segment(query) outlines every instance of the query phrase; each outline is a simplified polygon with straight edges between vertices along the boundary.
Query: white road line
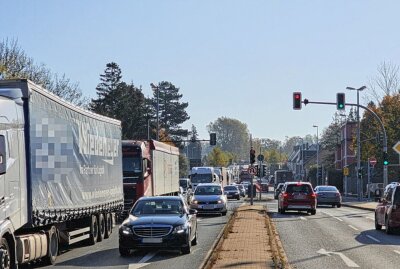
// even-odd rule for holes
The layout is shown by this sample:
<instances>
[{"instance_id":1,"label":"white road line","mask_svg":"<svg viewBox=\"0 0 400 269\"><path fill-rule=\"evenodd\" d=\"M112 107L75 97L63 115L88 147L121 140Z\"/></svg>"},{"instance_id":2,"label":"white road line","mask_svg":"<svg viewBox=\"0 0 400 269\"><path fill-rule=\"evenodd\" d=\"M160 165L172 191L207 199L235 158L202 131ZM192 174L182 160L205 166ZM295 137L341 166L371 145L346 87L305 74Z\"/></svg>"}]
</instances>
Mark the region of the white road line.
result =
<instances>
[{"instance_id":1,"label":"white road line","mask_svg":"<svg viewBox=\"0 0 400 269\"><path fill-rule=\"evenodd\" d=\"M300 219L302 220L306 220L304 221L308 220L306 218L301 216Z\"/></svg>"},{"instance_id":2,"label":"white road line","mask_svg":"<svg viewBox=\"0 0 400 269\"><path fill-rule=\"evenodd\" d=\"M366 217L366 219L375 220L373 217Z\"/></svg>"},{"instance_id":3,"label":"white road line","mask_svg":"<svg viewBox=\"0 0 400 269\"><path fill-rule=\"evenodd\" d=\"M374 241L378 243L382 242L381 241L372 236L368 235L366 235L367 237Z\"/></svg>"},{"instance_id":4,"label":"white road line","mask_svg":"<svg viewBox=\"0 0 400 269\"><path fill-rule=\"evenodd\" d=\"M359 230L355 227L351 225L348 225L349 227L357 231Z\"/></svg>"},{"instance_id":5,"label":"white road line","mask_svg":"<svg viewBox=\"0 0 400 269\"><path fill-rule=\"evenodd\" d=\"M333 217L336 219L342 222L343 222L343 220L337 217Z\"/></svg>"},{"instance_id":6,"label":"white road line","mask_svg":"<svg viewBox=\"0 0 400 269\"><path fill-rule=\"evenodd\" d=\"M138 263L130 264L129 265L128 269L137 269L141 268L150 264L151 263L145 263L154 257L157 253L157 251L152 251L154 252L150 252L141 259Z\"/></svg>"},{"instance_id":7,"label":"white road line","mask_svg":"<svg viewBox=\"0 0 400 269\"><path fill-rule=\"evenodd\" d=\"M353 261L345 255L343 253L337 252L327 251L324 249L320 249L317 253L322 255L331 256L331 254L334 254L339 256L347 266L348 267L354 268L358 268L359 266Z\"/></svg>"},{"instance_id":8,"label":"white road line","mask_svg":"<svg viewBox=\"0 0 400 269\"><path fill-rule=\"evenodd\" d=\"M394 252L400 255L400 251L396 250L393 250Z\"/></svg>"}]
</instances>

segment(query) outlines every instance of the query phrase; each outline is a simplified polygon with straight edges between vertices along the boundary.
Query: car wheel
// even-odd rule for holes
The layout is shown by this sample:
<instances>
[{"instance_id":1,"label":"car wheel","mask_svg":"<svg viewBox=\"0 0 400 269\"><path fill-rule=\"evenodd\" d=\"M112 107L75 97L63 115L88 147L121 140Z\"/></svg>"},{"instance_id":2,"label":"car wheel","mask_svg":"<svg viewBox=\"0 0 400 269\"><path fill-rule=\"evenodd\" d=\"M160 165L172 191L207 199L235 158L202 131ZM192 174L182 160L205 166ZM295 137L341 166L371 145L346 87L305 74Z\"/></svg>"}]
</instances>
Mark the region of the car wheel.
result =
<instances>
[{"instance_id":1,"label":"car wheel","mask_svg":"<svg viewBox=\"0 0 400 269\"><path fill-rule=\"evenodd\" d=\"M182 247L181 250L182 254L190 254L191 252L191 241L189 236L187 242L186 246Z\"/></svg>"},{"instance_id":2,"label":"car wheel","mask_svg":"<svg viewBox=\"0 0 400 269\"><path fill-rule=\"evenodd\" d=\"M337 203L337 208L340 208L341 207L341 203L339 203L338 205Z\"/></svg>"},{"instance_id":3,"label":"car wheel","mask_svg":"<svg viewBox=\"0 0 400 269\"><path fill-rule=\"evenodd\" d=\"M316 209L312 209L311 211L311 215L315 215L316 213Z\"/></svg>"},{"instance_id":4,"label":"car wheel","mask_svg":"<svg viewBox=\"0 0 400 269\"><path fill-rule=\"evenodd\" d=\"M130 255L131 251L129 248L124 248L120 246L119 247L119 252L121 256L125 257Z\"/></svg>"},{"instance_id":5,"label":"car wheel","mask_svg":"<svg viewBox=\"0 0 400 269\"><path fill-rule=\"evenodd\" d=\"M0 251L1 249L0 256L0 268L10 269L11 267L11 255L10 248L6 239L5 238L1 238L0 245Z\"/></svg>"},{"instance_id":6,"label":"car wheel","mask_svg":"<svg viewBox=\"0 0 400 269\"><path fill-rule=\"evenodd\" d=\"M382 229L382 225L379 224L377 218L376 213L375 216L375 229L377 230L381 230Z\"/></svg>"},{"instance_id":7,"label":"car wheel","mask_svg":"<svg viewBox=\"0 0 400 269\"><path fill-rule=\"evenodd\" d=\"M387 216L385 217L385 221L386 233L388 234L392 234L393 232L392 227L390 227L389 221L389 217Z\"/></svg>"},{"instance_id":8,"label":"car wheel","mask_svg":"<svg viewBox=\"0 0 400 269\"><path fill-rule=\"evenodd\" d=\"M193 247L195 245L197 245L198 237L198 231L196 226L196 230L194 240L193 238L192 243Z\"/></svg>"}]
</instances>

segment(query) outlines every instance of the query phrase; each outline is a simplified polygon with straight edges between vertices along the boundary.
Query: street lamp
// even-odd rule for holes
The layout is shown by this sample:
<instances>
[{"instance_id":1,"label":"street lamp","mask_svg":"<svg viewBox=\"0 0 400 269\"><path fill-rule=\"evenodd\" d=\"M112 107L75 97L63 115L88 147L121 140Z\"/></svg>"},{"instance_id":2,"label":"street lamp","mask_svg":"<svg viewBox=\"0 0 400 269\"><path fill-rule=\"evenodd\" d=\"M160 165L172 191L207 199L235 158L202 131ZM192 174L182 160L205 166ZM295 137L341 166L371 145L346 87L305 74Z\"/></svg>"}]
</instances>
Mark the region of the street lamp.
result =
<instances>
[{"instance_id":1,"label":"street lamp","mask_svg":"<svg viewBox=\"0 0 400 269\"><path fill-rule=\"evenodd\" d=\"M156 140L159 141L159 94L160 86L156 86L155 84L151 83L150 84L150 85L154 91L155 89L156 91L157 104L156 111ZM170 88L170 86L169 86L165 87L162 88L165 90Z\"/></svg>"},{"instance_id":2,"label":"street lamp","mask_svg":"<svg viewBox=\"0 0 400 269\"><path fill-rule=\"evenodd\" d=\"M304 149L304 139L300 137L297 138L300 140L301 140L301 153L300 151L301 157L301 181L304 181L304 175L305 177L304 172L305 172L304 169L304 153L303 155ZM297 171L297 168L296 169Z\"/></svg>"},{"instance_id":3,"label":"street lamp","mask_svg":"<svg viewBox=\"0 0 400 269\"><path fill-rule=\"evenodd\" d=\"M360 133L360 122L359 103L359 92L362 91L368 87L364 86L363 86L357 89L352 87L346 87L347 90L353 90L357 91L357 126L358 124L357 131L357 186L358 200L361 200L362 192L362 184L361 180L362 180L361 176L359 172L361 168L361 152Z\"/></svg>"},{"instance_id":4,"label":"street lamp","mask_svg":"<svg viewBox=\"0 0 400 269\"><path fill-rule=\"evenodd\" d=\"M313 125L313 127L317 129L317 159L316 163L317 161L317 167L316 180L317 185L319 185L319 138L318 127L317 125Z\"/></svg>"}]
</instances>

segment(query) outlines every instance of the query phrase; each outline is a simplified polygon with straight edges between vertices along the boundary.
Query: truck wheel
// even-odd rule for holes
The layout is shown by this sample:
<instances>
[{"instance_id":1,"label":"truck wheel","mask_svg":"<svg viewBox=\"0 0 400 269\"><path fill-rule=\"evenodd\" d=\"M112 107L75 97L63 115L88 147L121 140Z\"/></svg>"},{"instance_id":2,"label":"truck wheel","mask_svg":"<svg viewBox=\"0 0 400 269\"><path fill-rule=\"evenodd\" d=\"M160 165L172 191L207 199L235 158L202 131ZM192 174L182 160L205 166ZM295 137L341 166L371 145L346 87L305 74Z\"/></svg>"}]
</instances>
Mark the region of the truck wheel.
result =
<instances>
[{"instance_id":1,"label":"truck wheel","mask_svg":"<svg viewBox=\"0 0 400 269\"><path fill-rule=\"evenodd\" d=\"M113 224L111 213L107 213L105 216L105 220L106 226L105 234L104 238L109 238L111 236L112 230L112 222Z\"/></svg>"},{"instance_id":2,"label":"truck wheel","mask_svg":"<svg viewBox=\"0 0 400 269\"><path fill-rule=\"evenodd\" d=\"M11 259L10 253L10 249L7 240L4 238L2 238L0 242L0 268L9 269L11 268L11 263L10 259Z\"/></svg>"},{"instance_id":3,"label":"truck wheel","mask_svg":"<svg viewBox=\"0 0 400 269\"><path fill-rule=\"evenodd\" d=\"M106 228L106 224L104 214L100 213L98 216L98 227L99 225L98 233L98 237L97 241L100 242L104 239Z\"/></svg>"},{"instance_id":4,"label":"truck wheel","mask_svg":"<svg viewBox=\"0 0 400 269\"><path fill-rule=\"evenodd\" d=\"M98 224L97 217L94 215L92 215L91 218L90 231L89 244L92 245L96 244L98 236Z\"/></svg>"},{"instance_id":5,"label":"truck wheel","mask_svg":"<svg viewBox=\"0 0 400 269\"><path fill-rule=\"evenodd\" d=\"M43 262L48 265L54 265L58 254L59 246L59 241L57 228L54 226L53 225L47 233L48 237L48 244L47 257L46 255L43 259Z\"/></svg>"}]
</instances>

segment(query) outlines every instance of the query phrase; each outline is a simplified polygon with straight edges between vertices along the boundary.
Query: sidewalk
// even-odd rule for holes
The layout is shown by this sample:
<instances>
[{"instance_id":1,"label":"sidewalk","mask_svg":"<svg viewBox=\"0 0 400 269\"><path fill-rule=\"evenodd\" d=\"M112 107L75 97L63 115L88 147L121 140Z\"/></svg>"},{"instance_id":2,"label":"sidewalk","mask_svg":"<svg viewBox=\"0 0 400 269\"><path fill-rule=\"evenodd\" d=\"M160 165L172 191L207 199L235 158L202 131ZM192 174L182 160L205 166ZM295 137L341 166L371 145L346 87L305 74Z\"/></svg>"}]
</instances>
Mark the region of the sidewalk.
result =
<instances>
[{"instance_id":1,"label":"sidewalk","mask_svg":"<svg viewBox=\"0 0 400 269\"><path fill-rule=\"evenodd\" d=\"M378 203L377 202L369 201L359 201L355 199L342 197L344 198L343 199L342 205L345 206L360 209L371 211L375 211L375 209Z\"/></svg>"},{"instance_id":2,"label":"sidewalk","mask_svg":"<svg viewBox=\"0 0 400 269\"><path fill-rule=\"evenodd\" d=\"M268 229L266 219L265 211L262 205L245 205L238 208L237 212L219 248L216 249L217 257L212 267L213 269L230 268L252 269L265 268L275 268L273 260L273 253L271 249Z\"/></svg>"}]
</instances>

